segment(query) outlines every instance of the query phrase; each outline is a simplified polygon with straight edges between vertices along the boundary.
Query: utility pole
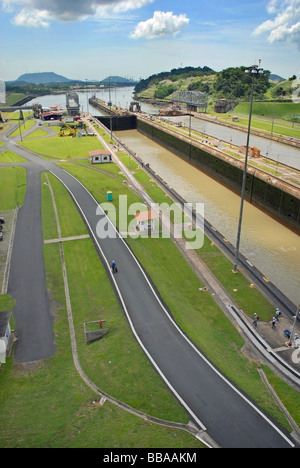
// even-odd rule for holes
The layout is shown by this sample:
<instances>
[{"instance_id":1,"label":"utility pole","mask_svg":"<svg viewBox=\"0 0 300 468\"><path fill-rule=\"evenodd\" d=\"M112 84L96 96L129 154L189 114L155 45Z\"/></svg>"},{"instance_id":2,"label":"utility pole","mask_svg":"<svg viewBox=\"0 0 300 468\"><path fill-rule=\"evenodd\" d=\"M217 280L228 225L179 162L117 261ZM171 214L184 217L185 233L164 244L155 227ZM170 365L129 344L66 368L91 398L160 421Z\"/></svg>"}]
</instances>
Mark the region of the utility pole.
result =
<instances>
[{"instance_id":1,"label":"utility pole","mask_svg":"<svg viewBox=\"0 0 300 468\"><path fill-rule=\"evenodd\" d=\"M294 340L295 332L296 324L299 316L300 310L300 305L298 305L297 312L296 311L296 316L294 318L294 322L293 327L290 338L289 342L289 346L293 345L292 344L293 338Z\"/></svg>"},{"instance_id":2,"label":"utility pole","mask_svg":"<svg viewBox=\"0 0 300 468\"><path fill-rule=\"evenodd\" d=\"M243 176L242 187L241 200L239 220L236 246L235 259L234 264L233 273L238 273L238 265L240 245L242 225L245 195L246 189L247 172L249 149L250 143L251 127L252 113L253 107L254 85L254 80L255 76L264 72L264 70L256 65L254 65L245 70L246 73L250 73L252 77L250 106L249 119L246 150L244 170Z\"/></svg>"},{"instance_id":3,"label":"utility pole","mask_svg":"<svg viewBox=\"0 0 300 468\"><path fill-rule=\"evenodd\" d=\"M110 131L111 143L112 141L112 113L111 109L112 105L111 98L111 76L109 76L109 100L108 105L110 108Z\"/></svg>"},{"instance_id":4,"label":"utility pole","mask_svg":"<svg viewBox=\"0 0 300 468\"><path fill-rule=\"evenodd\" d=\"M89 113L89 107L88 92L88 79L85 79L86 83L86 91L87 107L87 113Z\"/></svg>"}]
</instances>

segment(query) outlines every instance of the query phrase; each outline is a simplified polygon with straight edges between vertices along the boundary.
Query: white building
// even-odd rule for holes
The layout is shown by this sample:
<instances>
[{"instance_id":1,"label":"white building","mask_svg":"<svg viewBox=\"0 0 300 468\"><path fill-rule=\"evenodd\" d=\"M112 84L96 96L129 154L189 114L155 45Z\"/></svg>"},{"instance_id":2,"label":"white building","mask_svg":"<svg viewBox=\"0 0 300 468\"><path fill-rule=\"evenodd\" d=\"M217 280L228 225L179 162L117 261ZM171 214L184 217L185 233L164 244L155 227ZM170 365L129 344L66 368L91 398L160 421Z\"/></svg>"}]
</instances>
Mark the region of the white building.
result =
<instances>
[{"instance_id":1,"label":"white building","mask_svg":"<svg viewBox=\"0 0 300 468\"><path fill-rule=\"evenodd\" d=\"M149 211L140 212L135 215L135 216L137 223L137 228L136 226L137 231L144 232L154 231L155 229L155 220L157 219L157 215L156 214L153 210L149 210Z\"/></svg>"},{"instance_id":2,"label":"white building","mask_svg":"<svg viewBox=\"0 0 300 468\"><path fill-rule=\"evenodd\" d=\"M91 164L96 164L107 163L112 162L112 156L110 152L105 150L97 150L89 152L89 160Z\"/></svg>"},{"instance_id":3,"label":"white building","mask_svg":"<svg viewBox=\"0 0 300 468\"><path fill-rule=\"evenodd\" d=\"M7 350L11 336L11 330L9 322L11 314L11 312L0 312L0 365L6 363Z\"/></svg>"}]
</instances>

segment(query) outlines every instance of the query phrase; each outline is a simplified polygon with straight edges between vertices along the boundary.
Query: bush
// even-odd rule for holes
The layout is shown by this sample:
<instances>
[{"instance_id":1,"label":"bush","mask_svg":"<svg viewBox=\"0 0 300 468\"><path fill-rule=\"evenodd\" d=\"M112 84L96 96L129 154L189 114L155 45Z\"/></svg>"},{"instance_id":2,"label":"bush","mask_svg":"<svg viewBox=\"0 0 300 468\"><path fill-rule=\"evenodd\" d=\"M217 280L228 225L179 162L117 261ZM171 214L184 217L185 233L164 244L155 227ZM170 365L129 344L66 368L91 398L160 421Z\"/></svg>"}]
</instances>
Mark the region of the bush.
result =
<instances>
[{"instance_id":1,"label":"bush","mask_svg":"<svg viewBox=\"0 0 300 468\"><path fill-rule=\"evenodd\" d=\"M175 86L171 84L167 85L166 84L162 84L161 83L155 92L154 97L158 99L163 99L170 95L177 90Z\"/></svg>"}]
</instances>

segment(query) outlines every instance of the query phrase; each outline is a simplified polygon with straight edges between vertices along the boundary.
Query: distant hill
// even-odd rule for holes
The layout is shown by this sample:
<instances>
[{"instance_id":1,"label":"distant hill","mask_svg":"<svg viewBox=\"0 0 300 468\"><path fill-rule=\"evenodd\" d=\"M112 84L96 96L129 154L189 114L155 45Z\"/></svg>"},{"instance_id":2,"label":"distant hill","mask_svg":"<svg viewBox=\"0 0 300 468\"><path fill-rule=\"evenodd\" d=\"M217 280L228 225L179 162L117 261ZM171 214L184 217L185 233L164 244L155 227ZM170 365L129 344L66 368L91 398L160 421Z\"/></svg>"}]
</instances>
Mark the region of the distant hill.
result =
<instances>
[{"instance_id":1,"label":"distant hill","mask_svg":"<svg viewBox=\"0 0 300 468\"><path fill-rule=\"evenodd\" d=\"M271 74L270 76L270 80L277 83L280 82L285 81L285 78L283 78L280 76L275 74Z\"/></svg>"},{"instance_id":2,"label":"distant hill","mask_svg":"<svg viewBox=\"0 0 300 468\"><path fill-rule=\"evenodd\" d=\"M45 72L41 73L27 73L20 76L16 81L19 82L38 84L64 83L67 83L74 80L70 80L65 77L52 72Z\"/></svg>"},{"instance_id":3,"label":"distant hill","mask_svg":"<svg viewBox=\"0 0 300 468\"><path fill-rule=\"evenodd\" d=\"M113 86L133 86L137 84L137 81L135 81L132 79L122 77L118 76L110 76L100 81L100 84L108 85L109 83Z\"/></svg>"}]
</instances>

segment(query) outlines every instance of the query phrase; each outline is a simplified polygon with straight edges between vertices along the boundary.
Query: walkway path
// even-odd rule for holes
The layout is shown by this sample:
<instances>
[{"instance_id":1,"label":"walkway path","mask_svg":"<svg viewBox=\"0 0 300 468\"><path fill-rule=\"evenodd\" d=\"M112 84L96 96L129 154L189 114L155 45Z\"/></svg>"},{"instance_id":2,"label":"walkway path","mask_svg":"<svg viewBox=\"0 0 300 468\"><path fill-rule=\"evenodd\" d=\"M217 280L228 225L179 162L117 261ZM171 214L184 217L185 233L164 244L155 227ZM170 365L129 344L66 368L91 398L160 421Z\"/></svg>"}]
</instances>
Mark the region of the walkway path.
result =
<instances>
[{"instance_id":1,"label":"walkway path","mask_svg":"<svg viewBox=\"0 0 300 468\"><path fill-rule=\"evenodd\" d=\"M41 181L40 176L42 168L38 164L27 163L27 189L23 206L19 210L12 254L8 287L8 293L15 299L17 304L14 310L18 339L14 357L16 362L29 362L47 358L55 354L55 348L52 329L53 319L50 312L50 308L46 285L43 252L43 238L41 226Z\"/></svg>"}]
</instances>

